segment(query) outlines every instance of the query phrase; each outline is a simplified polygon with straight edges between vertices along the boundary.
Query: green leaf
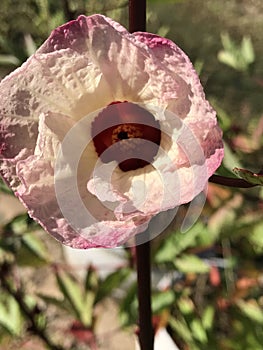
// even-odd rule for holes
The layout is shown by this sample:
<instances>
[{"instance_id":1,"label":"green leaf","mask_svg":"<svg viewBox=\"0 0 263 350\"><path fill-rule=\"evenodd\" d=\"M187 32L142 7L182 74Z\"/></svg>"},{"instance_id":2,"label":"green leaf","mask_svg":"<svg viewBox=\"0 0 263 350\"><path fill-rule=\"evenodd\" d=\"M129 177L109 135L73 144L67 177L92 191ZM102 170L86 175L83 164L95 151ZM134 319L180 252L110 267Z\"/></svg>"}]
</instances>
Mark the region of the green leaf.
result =
<instances>
[{"instance_id":1,"label":"green leaf","mask_svg":"<svg viewBox=\"0 0 263 350\"><path fill-rule=\"evenodd\" d=\"M31 35L29 34L24 34L24 36L25 46L28 57L34 54L37 48L37 47Z\"/></svg>"},{"instance_id":2,"label":"green leaf","mask_svg":"<svg viewBox=\"0 0 263 350\"><path fill-rule=\"evenodd\" d=\"M210 269L210 267L203 261L198 257L194 255L183 255L180 257L175 259L174 262L175 266L179 269L178 270L184 273L208 273Z\"/></svg>"},{"instance_id":3,"label":"green leaf","mask_svg":"<svg viewBox=\"0 0 263 350\"><path fill-rule=\"evenodd\" d=\"M174 304L175 300L175 294L173 291L169 290L161 292L160 292L152 296L152 307L153 313L157 314L161 312L163 310L169 308Z\"/></svg>"},{"instance_id":4,"label":"green leaf","mask_svg":"<svg viewBox=\"0 0 263 350\"><path fill-rule=\"evenodd\" d=\"M63 310L69 311L68 305L64 303L64 298L59 298L43 294L44 293L37 293L38 297L45 301L48 305L49 304L53 305Z\"/></svg>"},{"instance_id":5,"label":"green leaf","mask_svg":"<svg viewBox=\"0 0 263 350\"><path fill-rule=\"evenodd\" d=\"M250 64L254 62L255 58L253 46L250 38L246 36L242 39L241 45L237 45L230 37L228 33L226 33L221 35L221 39L224 50L221 50L218 54L218 60L223 63L233 68L238 71L247 71Z\"/></svg>"},{"instance_id":6,"label":"green leaf","mask_svg":"<svg viewBox=\"0 0 263 350\"><path fill-rule=\"evenodd\" d=\"M0 65L12 65L17 66L21 64L20 60L16 57L14 55L10 55L0 54Z\"/></svg>"},{"instance_id":7,"label":"green leaf","mask_svg":"<svg viewBox=\"0 0 263 350\"><path fill-rule=\"evenodd\" d=\"M93 318L93 310L94 308L96 295L94 291L89 291L85 293L85 296L83 300L83 305L82 309L80 313L80 320L85 327L90 327L92 326Z\"/></svg>"},{"instance_id":8,"label":"green leaf","mask_svg":"<svg viewBox=\"0 0 263 350\"><path fill-rule=\"evenodd\" d=\"M9 264L10 263L14 262L15 258L14 254L7 248L3 246L4 244L3 240L0 240L0 263L1 265L5 262Z\"/></svg>"},{"instance_id":9,"label":"green leaf","mask_svg":"<svg viewBox=\"0 0 263 350\"><path fill-rule=\"evenodd\" d=\"M263 175L261 174L256 174L248 170L241 168L236 168L236 166L233 170L234 173L239 177L252 184L257 185L263 186Z\"/></svg>"},{"instance_id":10,"label":"green leaf","mask_svg":"<svg viewBox=\"0 0 263 350\"><path fill-rule=\"evenodd\" d=\"M105 297L109 296L115 288L119 287L125 280L130 274L131 270L128 268L122 268L115 272L114 272L106 277L106 279L102 281L99 285L99 286L96 297L96 304L100 301Z\"/></svg>"},{"instance_id":11,"label":"green leaf","mask_svg":"<svg viewBox=\"0 0 263 350\"><path fill-rule=\"evenodd\" d=\"M213 107L216 111L217 115L219 119L219 123L222 130L224 131L228 131L230 128L232 124L231 116L222 108L219 105L215 99L210 100L210 101Z\"/></svg>"},{"instance_id":12,"label":"green leaf","mask_svg":"<svg viewBox=\"0 0 263 350\"><path fill-rule=\"evenodd\" d=\"M93 317L93 311L99 284L99 279L97 271L96 271L91 265L87 271L87 272L85 280L85 285L84 283L85 288L83 300L83 307L80 314L80 319L83 325L87 326L85 327L89 327L92 325Z\"/></svg>"},{"instance_id":13,"label":"green leaf","mask_svg":"<svg viewBox=\"0 0 263 350\"><path fill-rule=\"evenodd\" d=\"M175 319L175 318L171 316L169 319L169 323L171 327L184 341L190 345L193 341L192 333L191 331L184 320Z\"/></svg>"},{"instance_id":14,"label":"green leaf","mask_svg":"<svg viewBox=\"0 0 263 350\"><path fill-rule=\"evenodd\" d=\"M238 69L238 67L237 63L236 58L231 52L223 51L219 51L218 55L218 59L220 62L225 64L235 69Z\"/></svg>"},{"instance_id":15,"label":"green leaf","mask_svg":"<svg viewBox=\"0 0 263 350\"><path fill-rule=\"evenodd\" d=\"M205 344L207 343L208 339L207 340L207 335L200 320L198 319L193 319L190 325L190 327L192 331L192 333L195 339L197 339L200 343Z\"/></svg>"},{"instance_id":16,"label":"green leaf","mask_svg":"<svg viewBox=\"0 0 263 350\"><path fill-rule=\"evenodd\" d=\"M241 49L242 55L245 60L245 61L248 65L254 62L255 58L255 55L253 45L250 37L246 36L242 38Z\"/></svg>"},{"instance_id":17,"label":"green leaf","mask_svg":"<svg viewBox=\"0 0 263 350\"><path fill-rule=\"evenodd\" d=\"M20 336L23 328L23 319L20 311L19 306L13 297L8 295L5 295L5 299L0 302L0 325L9 332L9 333L14 336Z\"/></svg>"},{"instance_id":18,"label":"green leaf","mask_svg":"<svg viewBox=\"0 0 263 350\"><path fill-rule=\"evenodd\" d=\"M175 259L176 256L187 248L191 247L195 245L197 236L204 232L205 228L203 224L199 221L189 230L185 233L177 232L170 235L163 243L157 252L155 256L155 262L160 263L169 262Z\"/></svg>"},{"instance_id":19,"label":"green leaf","mask_svg":"<svg viewBox=\"0 0 263 350\"><path fill-rule=\"evenodd\" d=\"M21 235L25 233L28 229L28 215L26 214L23 214L16 216L13 220L6 225L4 229L8 232L9 231L10 231L16 235Z\"/></svg>"},{"instance_id":20,"label":"green leaf","mask_svg":"<svg viewBox=\"0 0 263 350\"><path fill-rule=\"evenodd\" d=\"M85 292L87 292L91 290L97 293L98 288L100 283L99 278L97 271L92 267L94 266L89 266L89 267L87 270L87 271L84 283Z\"/></svg>"},{"instance_id":21,"label":"green leaf","mask_svg":"<svg viewBox=\"0 0 263 350\"><path fill-rule=\"evenodd\" d=\"M194 67L198 75L200 76L203 68L204 66L204 61L200 59L196 59L195 64L194 62Z\"/></svg>"},{"instance_id":22,"label":"green leaf","mask_svg":"<svg viewBox=\"0 0 263 350\"><path fill-rule=\"evenodd\" d=\"M61 271L56 274L56 276L59 287L65 298L68 301L72 308L73 313L79 320L81 317L81 313L83 306L83 296L79 282L71 275L63 271Z\"/></svg>"},{"instance_id":23,"label":"green leaf","mask_svg":"<svg viewBox=\"0 0 263 350\"><path fill-rule=\"evenodd\" d=\"M248 239L249 241L252 245L257 255L258 254L262 254L263 252L263 234L262 236L263 228L263 222L261 221L253 227L252 232L248 235Z\"/></svg>"},{"instance_id":24,"label":"green leaf","mask_svg":"<svg viewBox=\"0 0 263 350\"><path fill-rule=\"evenodd\" d=\"M96 291L92 290L93 289L88 290L86 284L86 289L87 290L83 291L82 286L73 276L65 272L57 273L57 280L61 291L71 307L74 315L84 326L89 327L92 325L93 317L93 311L95 300L96 295ZM91 274L88 275L91 276Z\"/></svg>"},{"instance_id":25,"label":"green leaf","mask_svg":"<svg viewBox=\"0 0 263 350\"><path fill-rule=\"evenodd\" d=\"M41 266L49 261L49 254L47 249L45 245L41 239L34 233L27 233L22 236L21 241L21 246L17 253L17 260L19 265L35 266Z\"/></svg>"},{"instance_id":26,"label":"green leaf","mask_svg":"<svg viewBox=\"0 0 263 350\"><path fill-rule=\"evenodd\" d=\"M136 293L137 289L137 285L135 282L128 290L125 297L124 298L121 302L120 307L120 321L122 326L124 327L135 324L138 317L138 303Z\"/></svg>"},{"instance_id":27,"label":"green leaf","mask_svg":"<svg viewBox=\"0 0 263 350\"><path fill-rule=\"evenodd\" d=\"M256 300L254 303L245 301L240 299L241 300L237 300L236 303L237 307L241 310L243 314L249 318L249 319L262 325L263 325L263 313L262 309L256 302Z\"/></svg>"},{"instance_id":28,"label":"green leaf","mask_svg":"<svg viewBox=\"0 0 263 350\"><path fill-rule=\"evenodd\" d=\"M224 155L223 164L226 168L227 169L232 173L233 173L233 166L239 167L243 167L242 166L240 162L238 157L233 152L230 148L226 142L224 142Z\"/></svg>"},{"instance_id":29,"label":"green leaf","mask_svg":"<svg viewBox=\"0 0 263 350\"><path fill-rule=\"evenodd\" d=\"M210 330L212 329L214 320L215 310L212 306L207 306L204 311L202 315L202 324L205 330Z\"/></svg>"},{"instance_id":30,"label":"green leaf","mask_svg":"<svg viewBox=\"0 0 263 350\"><path fill-rule=\"evenodd\" d=\"M233 52L237 51L235 50L237 49L235 44L230 37L228 33L222 33L221 36L221 40L223 47L226 51Z\"/></svg>"},{"instance_id":31,"label":"green leaf","mask_svg":"<svg viewBox=\"0 0 263 350\"><path fill-rule=\"evenodd\" d=\"M163 37L166 37L170 30L170 27L168 26L163 25L159 27L157 32L156 34Z\"/></svg>"},{"instance_id":32,"label":"green leaf","mask_svg":"<svg viewBox=\"0 0 263 350\"><path fill-rule=\"evenodd\" d=\"M181 297L178 302L178 306L180 311L183 315L188 315L193 313L194 311L194 305L191 299L186 297Z\"/></svg>"},{"instance_id":33,"label":"green leaf","mask_svg":"<svg viewBox=\"0 0 263 350\"><path fill-rule=\"evenodd\" d=\"M13 195L14 195L13 191L10 189L8 187L3 181L0 177L0 191L6 194ZM1 65L1 61L0 63Z\"/></svg>"}]
</instances>

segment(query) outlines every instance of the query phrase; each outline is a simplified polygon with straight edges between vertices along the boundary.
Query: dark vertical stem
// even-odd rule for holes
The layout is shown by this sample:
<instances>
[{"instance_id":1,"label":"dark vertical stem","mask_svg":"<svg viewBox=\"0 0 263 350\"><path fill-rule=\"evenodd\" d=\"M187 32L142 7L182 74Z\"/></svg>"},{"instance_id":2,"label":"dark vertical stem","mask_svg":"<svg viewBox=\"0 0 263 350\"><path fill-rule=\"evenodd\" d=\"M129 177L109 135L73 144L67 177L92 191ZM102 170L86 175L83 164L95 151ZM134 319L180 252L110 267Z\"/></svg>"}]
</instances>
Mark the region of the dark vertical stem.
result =
<instances>
[{"instance_id":1,"label":"dark vertical stem","mask_svg":"<svg viewBox=\"0 0 263 350\"><path fill-rule=\"evenodd\" d=\"M137 239L136 252L137 279L138 289L139 319L139 341L141 350L153 350L154 336L152 322L151 295L151 269L150 246L150 240L140 245ZM137 31L146 31L146 0L129 0L129 30L131 33Z\"/></svg>"},{"instance_id":2,"label":"dark vertical stem","mask_svg":"<svg viewBox=\"0 0 263 350\"><path fill-rule=\"evenodd\" d=\"M151 297L151 276L150 241L149 241L140 245L136 246L136 254L137 276L138 295L139 311L139 341L141 350L153 350L154 336L153 331L152 320Z\"/></svg>"},{"instance_id":3,"label":"dark vertical stem","mask_svg":"<svg viewBox=\"0 0 263 350\"><path fill-rule=\"evenodd\" d=\"M66 21L70 21L75 19L75 13L70 10L70 8L68 0L62 0L62 6L64 13L64 14Z\"/></svg>"},{"instance_id":4,"label":"dark vertical stem","mask_svg":"<svg viewBox=\"0 0 263 350\"><path fill-rule=\"evenodd\" d=\"M146 31L146 0L129 0L129 30L131 33L137 31Z\"/></svg>"}]
</instances>

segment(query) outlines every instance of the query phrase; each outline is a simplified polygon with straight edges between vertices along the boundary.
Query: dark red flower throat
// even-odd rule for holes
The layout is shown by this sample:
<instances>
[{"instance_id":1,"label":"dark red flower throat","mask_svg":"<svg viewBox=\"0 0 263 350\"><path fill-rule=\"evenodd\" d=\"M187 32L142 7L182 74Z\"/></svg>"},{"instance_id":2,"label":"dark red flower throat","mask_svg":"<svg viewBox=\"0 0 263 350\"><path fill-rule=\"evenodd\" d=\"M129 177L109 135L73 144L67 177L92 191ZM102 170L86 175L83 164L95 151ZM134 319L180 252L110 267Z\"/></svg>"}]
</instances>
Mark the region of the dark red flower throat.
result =
<instances>
[{"instance_id":1,"label":"dark red flower throat","mask_svg":"<svg viewBox=\"0 0 263 350\"><path fill-rule=\"evenodd\" d=\"M122 102L116 101L107 106L94 120L92 124L91 132L95 148L98 155L105 164L114 160L118 162L120 169L123 171L135 170L143 167L151 163L158 151L161 139L161 134L159 122L155 120L154 116L150 112L136 104L128 102Z\"/></svg>"}]
</instances>

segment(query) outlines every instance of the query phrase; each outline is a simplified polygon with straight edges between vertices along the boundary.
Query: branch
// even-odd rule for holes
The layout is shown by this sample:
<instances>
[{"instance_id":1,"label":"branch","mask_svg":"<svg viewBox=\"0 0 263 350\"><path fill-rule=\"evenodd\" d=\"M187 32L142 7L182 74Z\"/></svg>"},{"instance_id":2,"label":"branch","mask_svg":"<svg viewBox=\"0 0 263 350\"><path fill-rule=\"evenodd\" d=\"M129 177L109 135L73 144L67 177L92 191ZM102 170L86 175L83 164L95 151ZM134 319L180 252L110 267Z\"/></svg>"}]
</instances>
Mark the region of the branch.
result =
<instances>
[{"instance_id":1,"label":"branch","mask_svg":"<svg viewBox=\"0 0 263 350\"><path fill-rule=\"evenodd\" d=\"M152 321L151 298L151 270L150 247L150 241L146 242L146 243L136 246L136 255L137 277L138 298L139 308L139 334L138 334L141 350L153 350L154 338L153 328Z\"/></svg>"},{"instance_id":2,"label":"branch","mask_svg":"<svg viewBox=\"0 0 263 350\"><path fill-rule=\"evenodd\" d=\"M144 0L130 0L129 3L129 31L132 33L138 31L146 31L146 1Z\"/></svg>"},{"instance_id":3,"label":"branch","mask_svg":"<svg viewBox=\"0 0 263 350\"><path fill-rule=\"evenodd\" d=\"M252 184L242 179L225 177L220 175L213 175L209 178L209 182L226 186L230 187L241 188L249 188L257 186L258 185Z\"/></svg>"}]
</instances>

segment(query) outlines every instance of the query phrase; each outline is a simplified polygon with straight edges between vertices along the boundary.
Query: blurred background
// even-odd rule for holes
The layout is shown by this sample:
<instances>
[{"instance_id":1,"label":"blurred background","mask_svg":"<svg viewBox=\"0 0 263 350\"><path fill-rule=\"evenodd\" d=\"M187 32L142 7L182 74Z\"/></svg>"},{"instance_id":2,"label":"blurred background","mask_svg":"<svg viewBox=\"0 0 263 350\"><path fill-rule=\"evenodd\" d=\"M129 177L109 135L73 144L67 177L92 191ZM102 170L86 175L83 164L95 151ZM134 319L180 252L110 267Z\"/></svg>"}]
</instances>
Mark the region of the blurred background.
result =
<instances>
[{"instance_id":1,"label":"blurred background","mask_svg":"<svg viewBox=\"0 0 263 350\"><path fill-rule=\"evenodd\" d=\"M62 247L29 218L22 206L1 181L0 189L0 350L27 349L79 350L84 349L135 350L134 333L137 316L136 285L133 271L134 253L132 249L124 249L77 252ZM180 223L188 207L181 207L175 220L164 233L153 242L153 307L156 330L164 327L180 350L263 350L263 191L261 187L243 190L228 188L209 183L207 202L198 221L187 233L180 233ZM263 96L263 2L259 0L183 0L179 1L147 0L147 30L173 40L187 53L200 76L207 98L217 112L219 123L224 132L225 158L217 174L235 177L231 169L235 167L245 168L257 173L262 170ZM0 74L1 78L22 64L48 37L52 29L81 14L90 15L96 13L105 14L127 27L128 21L128 0L95 1L91 0L1 0L0 21Z\"/></svg>"}]
</instances>

